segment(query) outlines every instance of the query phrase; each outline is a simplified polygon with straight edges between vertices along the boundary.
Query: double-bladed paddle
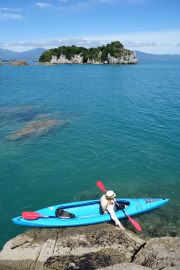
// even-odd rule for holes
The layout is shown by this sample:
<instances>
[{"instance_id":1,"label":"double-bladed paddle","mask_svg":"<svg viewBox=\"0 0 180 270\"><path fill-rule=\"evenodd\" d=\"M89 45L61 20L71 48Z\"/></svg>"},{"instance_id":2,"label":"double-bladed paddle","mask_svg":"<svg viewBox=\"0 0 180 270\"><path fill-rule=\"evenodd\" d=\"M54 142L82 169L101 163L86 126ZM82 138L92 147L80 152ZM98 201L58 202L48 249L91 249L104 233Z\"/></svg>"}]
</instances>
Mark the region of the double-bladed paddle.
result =
<instances>
[{"instance_id":1,"label":"double-bladed paddle","mask_svg":"<svg viewBox=\"0 0 180 270\"><path fill-rule=\"evenodd\" d=\"M46 216L42 215L37 212L22 212L21 216L25 219L30 220L36 220L40 218L58 218L60 217L53 216ZM61 217L63 219L68 219L71 217Z\"/></svg>"},{"instance_id":2,"label":"double-bladed paddle","mask_svg":"<svg viewBox=\"0 0 180 270\"><path fill-rule=\"evenodd\" d=\"M22 212L21 216L25 219L28 220L36 220L40 218L52 218L65 219L69 219L72 217L58 216L60 217L52 216L46 216L42 215L37 212ZM80 218L87 218L96 216L100 216L98 215L87 215L85 216L80 216Z\"/></svg>"},{"instance_id":3,"label":"double-bladed paddle","mask_svg":"<svg viewBox=\"0 0 180 270\"><path fill-rule=\"evenodd\" d=\"M123 212L128 219L135 228L136 230L140 232L141 230L142 232L142 229L139 223L132 218L133 217L128 216L124 210L122 209ZM98 180L96 184L97 184L98 188L103 192L106 192L106 189L102 181L100 180Z\"/></svg>"},{"instance_id":4,"label":"double-bladed paddle","mask_svg":"<svg viewBox=\"0 0 180 270\"><path fill-rule=\"evenodd\" d=\"M42 215L37 212L22 212L21 216L25 219L30 220L35 220L41 218L56 218L56 216L46 216Z\"/></svg>"}]
</instances>

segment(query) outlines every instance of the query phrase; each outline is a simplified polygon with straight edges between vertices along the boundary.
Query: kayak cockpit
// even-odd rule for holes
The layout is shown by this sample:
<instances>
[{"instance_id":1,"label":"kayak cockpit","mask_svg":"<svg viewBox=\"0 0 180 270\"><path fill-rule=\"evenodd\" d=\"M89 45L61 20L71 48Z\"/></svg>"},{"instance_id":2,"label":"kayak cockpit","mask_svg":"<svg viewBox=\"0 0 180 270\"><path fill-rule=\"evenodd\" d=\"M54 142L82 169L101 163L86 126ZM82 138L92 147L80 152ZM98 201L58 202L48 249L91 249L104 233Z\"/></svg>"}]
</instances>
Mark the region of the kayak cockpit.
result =
<instances>
[{"instance_id":1,"label":"kayak cockpit","mask_svg":"<svg viewBox=\"0 0 180 270\"><path fill-rule=\"evenodd\" d=\"M100 201L96 201L88 204L87 203L78 205L71 207L57 208L55 212L56 217L59 218L91 218L103 215L103 212L100 203ZM117 205L119 205L115 207L115 210L116 212L128 207L130 204L130 202L129 201L121 200L117 200Z\"/></svg>"}]
</instances>

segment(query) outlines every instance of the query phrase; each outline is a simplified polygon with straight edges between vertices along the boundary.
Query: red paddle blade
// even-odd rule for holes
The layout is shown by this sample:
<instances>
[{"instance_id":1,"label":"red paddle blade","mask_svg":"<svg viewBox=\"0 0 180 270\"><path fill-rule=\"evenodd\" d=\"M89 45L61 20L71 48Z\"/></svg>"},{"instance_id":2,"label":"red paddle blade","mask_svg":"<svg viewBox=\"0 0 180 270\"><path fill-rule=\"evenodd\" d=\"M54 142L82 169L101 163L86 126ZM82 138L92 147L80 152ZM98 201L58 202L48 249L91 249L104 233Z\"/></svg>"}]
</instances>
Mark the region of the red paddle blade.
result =
<instances>
[{"instance_id":1,"label":"red paddle blade","mask_svg":"<svg viewBox=\"0 0 180 270\"><path fill-rule=\"evenodd\" d=\"M104 185L101 180L98 180L96 184L102 192L106 192L106 189Z\"/></svg>"},{"instance_id":2,"label":"red paddle blade","mask_svg":"<svg viewBox=\"0 0 180 270\"><path fill-rule=\"evenodd\" d=\"M30 220L35 220L41 217L43 217L43 216L36 212L22 212L21 216L25 219Z\"/></svg>"},{"instance_id":3,"label":"red paddle blade","mask_svg":"<svg viewBox=\"0 0 180 270\"><path fill-rule=\"evenodd\" d=\"M127 215L128 219L136 229L137 231L141 232L142 230L142 229L139 223L129 216L128 217Z\"/></svg>"}]
</instances>

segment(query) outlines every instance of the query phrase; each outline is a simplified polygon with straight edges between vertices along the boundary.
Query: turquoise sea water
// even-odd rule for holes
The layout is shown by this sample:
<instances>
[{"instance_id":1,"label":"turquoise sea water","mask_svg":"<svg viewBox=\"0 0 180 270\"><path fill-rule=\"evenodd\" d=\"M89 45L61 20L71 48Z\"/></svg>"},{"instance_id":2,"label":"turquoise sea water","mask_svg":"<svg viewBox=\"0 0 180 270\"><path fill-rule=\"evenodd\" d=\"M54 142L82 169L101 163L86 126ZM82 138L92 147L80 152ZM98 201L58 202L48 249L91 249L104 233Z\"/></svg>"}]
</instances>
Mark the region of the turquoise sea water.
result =
<instances>
[{"instance_id":1,"label":"turquoise sea water","mask_svg":"<svg viewBox=\"0 0 180 270\"><path fill-rule=\"evenodd\" d=\"M11 222L11 218L20 214L23 210L32 211L48 206L64 202L98 198L101 194L96 185L97 179L102 179L107 188L115 190L119 197L168 197L172 200L168 205L151 213L136 217L143 227L144 235L176 235L180 234L180 129L180 63L151 63L146 62L135 65L76 65L42 66L25 66L21 67L1 66L0 71L0 237L1 246L12 237L24 231L26 228L16 226ZM9 135L39 119L63 119L67 124L62 127L57 126L45 134L32 136L14 141L9 139ZM125 221L124 226L130 226Z\"/></svg>"}]
</instances>

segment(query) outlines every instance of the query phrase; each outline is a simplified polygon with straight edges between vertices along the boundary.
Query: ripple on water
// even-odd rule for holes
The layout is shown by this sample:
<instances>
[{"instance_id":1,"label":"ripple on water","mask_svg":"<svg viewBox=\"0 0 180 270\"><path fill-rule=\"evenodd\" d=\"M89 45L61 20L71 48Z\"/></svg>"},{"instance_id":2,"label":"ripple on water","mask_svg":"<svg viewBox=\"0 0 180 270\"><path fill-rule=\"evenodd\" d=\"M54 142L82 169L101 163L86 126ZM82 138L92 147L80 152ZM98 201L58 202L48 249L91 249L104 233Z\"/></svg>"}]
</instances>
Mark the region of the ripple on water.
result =
<instances>
[{"instance_id":1,"label":"ripple on water","mask_svg":"<svg viewBox=\"0 0 180 270\"><path fill-rule=\"evenodd\" d=\"M101 193L96 186L97 179L103 179L108 189L114 189L119 197L167 197L171 199L168 205L158 210L135 218L142 224L144 236L179 235L180 184L179 180L180 148L179 144L180 132L179 102L180 94L179 64L171 63L142 63L135 66L96 66L90 65L82 66L66 65L53 67L33 66L17 69L10 67L1 67L2 71L0 109L0 195L1 201L0 212L4 213L1 222L1 244L24 229L11 224L11 218L24 210L33 210L63 202L100 198ZM61 129L53 129L41 136L31 136L22 140L12 141L5 139L8 135L13 134L34 121L44 121L49 119L63 120L68 124ZM132 228L130 224L123 220L124 225Z\"/></svg>"}]
</instances>

